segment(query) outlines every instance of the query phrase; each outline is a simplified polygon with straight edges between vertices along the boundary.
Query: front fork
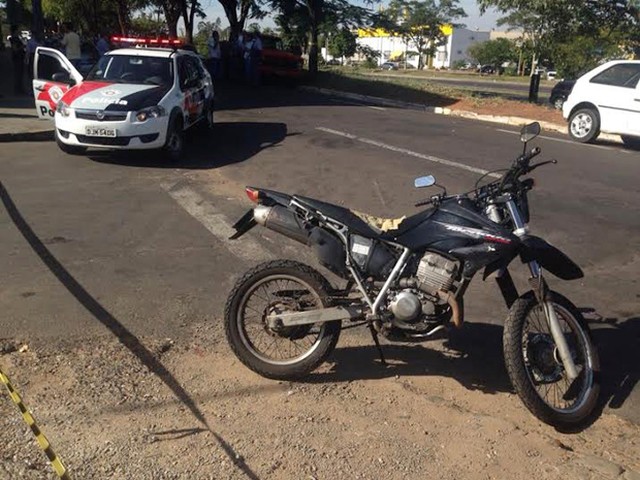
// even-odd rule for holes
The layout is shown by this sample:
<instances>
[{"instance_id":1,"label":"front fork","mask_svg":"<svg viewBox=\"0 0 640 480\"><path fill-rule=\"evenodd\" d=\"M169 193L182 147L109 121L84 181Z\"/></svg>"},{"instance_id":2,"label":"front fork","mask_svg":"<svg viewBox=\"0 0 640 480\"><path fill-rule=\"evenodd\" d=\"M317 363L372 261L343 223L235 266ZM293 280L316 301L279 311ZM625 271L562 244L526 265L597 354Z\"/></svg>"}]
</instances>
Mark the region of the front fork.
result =
<instances>
[{"instance_id":1,"label":"front fork","mask_svg":"<svg viewBox=\"0 0 640 480\"><path fill-rule=\"evenodd\" d=\"M577 369L565 337L563 333L556 313L553 304L548 295L549 291L546 283L543 277L541 268L537 261L534 260L528 263L529 266L534 293L540 305L542 305L549 328L554 341L558 349L559 356L565 370L570 380L574 380L578 375ZM515 288L508 272L506 269L498 273L498 284L509 307L515 300L513 297ZM514 234L520 236L527 234L527 228L519 211L514 201L511 199L505 202L507 210L513 221L515 227Z\"/></svg>"}]
</instances>

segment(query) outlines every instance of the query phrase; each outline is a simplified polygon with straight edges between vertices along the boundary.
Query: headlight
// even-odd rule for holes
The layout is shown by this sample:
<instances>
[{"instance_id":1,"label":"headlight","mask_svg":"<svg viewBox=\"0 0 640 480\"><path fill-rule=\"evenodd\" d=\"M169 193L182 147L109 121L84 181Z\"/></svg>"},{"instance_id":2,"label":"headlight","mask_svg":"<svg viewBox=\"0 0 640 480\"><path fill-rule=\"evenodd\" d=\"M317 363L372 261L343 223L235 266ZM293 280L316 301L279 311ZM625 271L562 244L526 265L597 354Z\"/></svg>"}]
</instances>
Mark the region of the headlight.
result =
<instances>
[{"instance_id":1,"label":"headlight","mask_svg":"<svg viewBox=\"0 0 640 480\"><path fill-rule=\"evenodd\" d=\"M143 122L150 118L157 118L166 115L166 112L164 108L160 106L155 106L147 108L141 110L136 113L135 118L138 122Z\"/></svg>"},{"instance_id":2,"label":"headlight","mask_svg":"<svg viewBox=\"0 0 640 480\"><path fill-rule=\"evenodd\" d=\"M60 114L63 117L69 117L71 113L71 109L70 109L69 105L68 105L62 101L59 101L57 105L56 109Z\"/></svg>"}]
</instances>

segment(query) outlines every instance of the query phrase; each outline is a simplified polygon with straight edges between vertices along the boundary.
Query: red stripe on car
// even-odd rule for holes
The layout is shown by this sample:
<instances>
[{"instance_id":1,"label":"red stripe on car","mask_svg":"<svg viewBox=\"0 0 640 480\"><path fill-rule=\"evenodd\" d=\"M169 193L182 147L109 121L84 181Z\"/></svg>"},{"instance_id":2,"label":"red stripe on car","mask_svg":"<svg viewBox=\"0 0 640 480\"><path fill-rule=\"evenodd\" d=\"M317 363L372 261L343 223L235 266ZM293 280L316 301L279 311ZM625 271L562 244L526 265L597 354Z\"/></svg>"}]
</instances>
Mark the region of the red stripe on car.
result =
<instances>
[{"instance_id":1,"label":"red stripe on car","mask_svg":"<svg viewBox=\"0 0 640 480\"><path fill-rule=\"evenodd\" d=\"M101 88L103 88L111 85L112 84L107 82L89 81L85 81L76 86L72 88L62 97L62 101L64 101L67 105L71 105L73 101L86 94Z\"/></svg>"}]
</instances>

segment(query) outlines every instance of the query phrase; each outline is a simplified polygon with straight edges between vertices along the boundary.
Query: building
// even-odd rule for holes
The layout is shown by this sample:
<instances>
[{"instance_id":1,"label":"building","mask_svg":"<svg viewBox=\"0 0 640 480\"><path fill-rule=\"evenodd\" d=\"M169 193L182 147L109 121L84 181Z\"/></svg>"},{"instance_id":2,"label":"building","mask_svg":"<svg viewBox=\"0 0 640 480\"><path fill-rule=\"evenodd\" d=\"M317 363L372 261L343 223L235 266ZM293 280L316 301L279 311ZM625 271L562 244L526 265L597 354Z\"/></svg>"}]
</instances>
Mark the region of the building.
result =
<instances>
[{"instance_id":1,"label":"building","mask_svg":"<svg viewBox=\"0 0 640 480\"><path fill-rule=\"evenodd\" d=\"M379 67L384 63L406 59L407 63L415 68L418 64L418 56L410 52L415 52L415 47L411 42L405 43L402 37L393 35L382 29L359 29L358 33L357 44L367 46L380 53L378 60ZM435 68L450 68L457 62L463 62L470 61L467 51L470 46L476 43L490 40L490 32L473 31L465 28L453 28L446 26L442 30L447 36L447 42L436 50L434 58L430 59L429 65Z\"/></svg>"}]
</instances>

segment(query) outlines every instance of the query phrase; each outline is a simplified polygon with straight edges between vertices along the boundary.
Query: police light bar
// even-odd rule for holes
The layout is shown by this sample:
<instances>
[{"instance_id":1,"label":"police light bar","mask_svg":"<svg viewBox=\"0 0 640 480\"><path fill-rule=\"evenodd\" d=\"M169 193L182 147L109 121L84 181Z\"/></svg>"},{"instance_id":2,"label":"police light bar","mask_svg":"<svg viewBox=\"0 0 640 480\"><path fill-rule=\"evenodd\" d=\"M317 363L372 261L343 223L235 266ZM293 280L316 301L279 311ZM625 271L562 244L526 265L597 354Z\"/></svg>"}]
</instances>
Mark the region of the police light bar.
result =
<instances>
[{"instance_id":1,"label":"police light bar","mask_svg":"<svg viewBox=\"0 0 640 480\"><path fill-rule=\"evenodd\" d=\"M182 41L178 39L156 38L128 37L124 36L112 36L111 38L112 42L117 43L129 43L137 45L152 45L173 46L177 46L182 45Z\"/></svg>"}]
</instances>

